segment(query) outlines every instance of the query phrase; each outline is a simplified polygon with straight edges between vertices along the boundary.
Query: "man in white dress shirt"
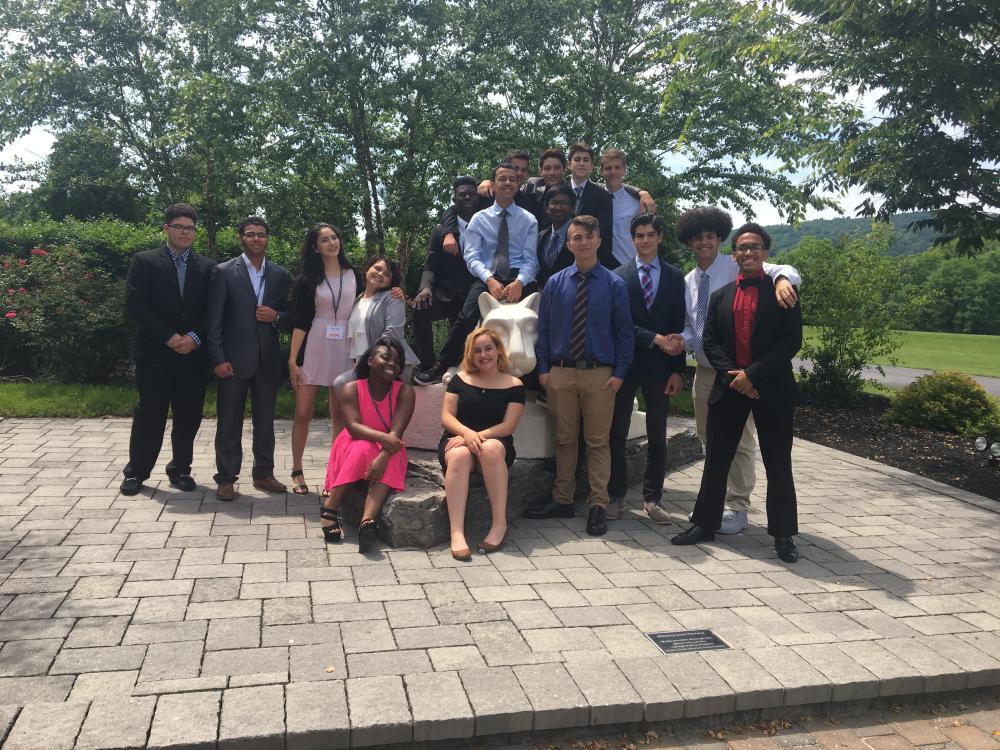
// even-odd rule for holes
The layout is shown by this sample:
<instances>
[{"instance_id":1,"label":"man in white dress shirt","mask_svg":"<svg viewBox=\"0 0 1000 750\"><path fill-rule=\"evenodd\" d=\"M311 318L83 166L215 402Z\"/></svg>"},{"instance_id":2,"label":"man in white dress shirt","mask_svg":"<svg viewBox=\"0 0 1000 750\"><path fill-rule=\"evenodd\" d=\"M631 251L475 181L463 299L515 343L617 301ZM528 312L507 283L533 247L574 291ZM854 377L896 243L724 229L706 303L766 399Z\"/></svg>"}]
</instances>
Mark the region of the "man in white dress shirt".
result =
<instances>
[{"instance_id":1,"label":"man in white dress shirt","mask_svg":"<svg viewBox=\"0 0 1000 750\"><path fill-rule=\"evenodd\" d=\"M730 254L720 254L719 249L732 230L732 217L720 208L701 206L684 212L675 223L676 237L691 250L697 266L685 276L686 321L683 335L672 337L670 354L686 349L694 355L697 364L693 387L693 398L698 436L704 444L707 440L708 398L714 384L716 372L710 365L702 350L702 338L709 297L718 289L736 280L739 268ZM756 448L753 418L749 417L728 475L726 506L719 534L739 534L748 526L747 514L755 481L754 461ZM797 299L796 289L802 282L796 269L790 266L764 263L764 272L774 280L776 297L780 307L792 307Z\"/></svg>"}]
</instances>

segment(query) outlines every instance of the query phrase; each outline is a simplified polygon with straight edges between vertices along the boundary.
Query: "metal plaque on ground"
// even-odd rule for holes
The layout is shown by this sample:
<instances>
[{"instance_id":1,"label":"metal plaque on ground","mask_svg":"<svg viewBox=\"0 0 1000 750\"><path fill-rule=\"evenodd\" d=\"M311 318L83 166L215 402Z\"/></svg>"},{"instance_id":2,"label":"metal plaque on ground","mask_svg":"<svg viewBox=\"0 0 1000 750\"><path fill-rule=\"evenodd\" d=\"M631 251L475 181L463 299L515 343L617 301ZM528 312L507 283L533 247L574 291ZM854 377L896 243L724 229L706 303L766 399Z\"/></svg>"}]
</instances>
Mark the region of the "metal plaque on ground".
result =
<instances>
[{"instance_id":1,"label":"metal plaque on ground","mask_svg":"<svg viewBox=\"0 0 1000 750\"><path fill-rule=\"evenodd\" d=\"M710 630L705 629L680 631L645 633L645 635L665 654L693 651L725 649L731 648Z\"/></svg>"}]
</instances>

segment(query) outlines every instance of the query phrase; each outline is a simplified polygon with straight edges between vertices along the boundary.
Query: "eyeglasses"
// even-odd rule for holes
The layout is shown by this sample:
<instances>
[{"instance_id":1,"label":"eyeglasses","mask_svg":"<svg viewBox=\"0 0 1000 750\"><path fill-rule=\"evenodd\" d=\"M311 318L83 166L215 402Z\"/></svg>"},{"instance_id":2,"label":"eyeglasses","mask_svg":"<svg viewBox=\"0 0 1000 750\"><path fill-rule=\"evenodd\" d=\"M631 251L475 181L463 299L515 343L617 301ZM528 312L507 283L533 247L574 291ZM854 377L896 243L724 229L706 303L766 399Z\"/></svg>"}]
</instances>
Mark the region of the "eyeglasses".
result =
<instances>
[{"instance_id":1,"label":"eyeglasses","mask_svg":"<svg viewBox=\"0 0 1000 750\"><path fill-rule=\"evenodd\" d=\"M262 239L268 237L268 232L244 232L241 236L245 238L254 239Z\"/></svg>"},{"instance_id":2,"label":"eyeglasses","mask_svg":"<svg viewBox=\"0 0 1000 750\"><path fill-rule=\"evenodd\" d=\"M185 233L193 233L197 231L197 227L194 225L190 225L168 224L167 226L172 229L178 232Z\"/></svg>"},{"instance_id":3,"label":"eyeglasses","mask_svg":"<svg viewBox=\"0 0 1000 750\"><path fill-rule=\"evenodd\" d=\"M749 253L758 252L764 250L765 246L762 244L756 243L751 244L740 244L735 248L735 252Z\"/></svg>"},{"instance_id":4,"label":"eyeglasses","mask_svg":"<svg viewBox=\"0 0 1000 750\"><path fill-rule=\"evenodd\" d=\"M548 202L548 205L553 206L553 205L560 206L564 206L568 207L568 206L572 205L570 201L557 199L553 199Z\"/></svg>"}]
</instances>

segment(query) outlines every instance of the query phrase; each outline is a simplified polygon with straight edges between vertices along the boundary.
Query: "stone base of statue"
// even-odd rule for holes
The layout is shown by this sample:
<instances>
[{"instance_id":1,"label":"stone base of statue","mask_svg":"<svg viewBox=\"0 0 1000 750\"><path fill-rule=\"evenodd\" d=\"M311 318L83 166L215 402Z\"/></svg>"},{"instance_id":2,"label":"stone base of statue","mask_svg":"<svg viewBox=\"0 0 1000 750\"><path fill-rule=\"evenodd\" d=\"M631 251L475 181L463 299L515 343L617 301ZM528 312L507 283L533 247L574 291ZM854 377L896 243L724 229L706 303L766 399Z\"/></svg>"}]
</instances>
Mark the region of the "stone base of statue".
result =
<instances>
[{"instance_id":1,"label":"stone base of statue","mask_svg":"<svg viewBox=\"0 0 1000 750\"><path fill-rule=\"evenodd\" d=\"M441 435L440 412L444 385L417 388L417 402L415 412L405 435L409 464L405 490L389 497L381 513L379 536L383 542L394 548L405 547L428 548L449 542L450 536L443 475L435 453ZM517 458L510 470L507 518L519 518L525 504L550 497L555 476L554 441L551 418L546 407L529 394L524 415L514 436ZM489 531L491 520L490 506L481 477L474 474L471 479L465 521L466 539L473 546ZM628 443L628 482L630 486L641 482L646 463L645 414L634 411ZM702 445L693 431L685 431L669 437L667 453L668 469L685 465L703 457ZM358 483L345 496L342 509L345 520L355 527L360 520L365 490L364 483ZM576 502L584 500L589 491L582 460L577 479Z\"/></svg>"}]
</instances>

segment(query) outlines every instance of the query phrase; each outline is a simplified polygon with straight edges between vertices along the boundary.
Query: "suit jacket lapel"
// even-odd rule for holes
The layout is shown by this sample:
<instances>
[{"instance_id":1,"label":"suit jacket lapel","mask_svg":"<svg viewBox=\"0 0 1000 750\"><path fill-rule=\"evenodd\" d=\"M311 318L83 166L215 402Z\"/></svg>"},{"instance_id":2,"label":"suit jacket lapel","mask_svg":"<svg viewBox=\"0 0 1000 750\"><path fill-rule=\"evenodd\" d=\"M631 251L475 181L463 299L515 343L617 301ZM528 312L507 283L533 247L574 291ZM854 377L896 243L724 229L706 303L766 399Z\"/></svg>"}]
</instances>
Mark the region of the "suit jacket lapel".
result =
<instances>
[{"instance_id":1,"label":"suit jacket lapel","mask_svg":"<svg viewBox=\"0 0 1000 750\"><path fill-rule=\"evenodd\" d=\"M245 262L241 256L238 256L235 260L235 264L237 268L237 273L245 282L249 290L250 294L254 299L256 304L257 296ZM267 274L265 265L265 294L267 290L266 279Z\"/></svg>"}]
</instances>

